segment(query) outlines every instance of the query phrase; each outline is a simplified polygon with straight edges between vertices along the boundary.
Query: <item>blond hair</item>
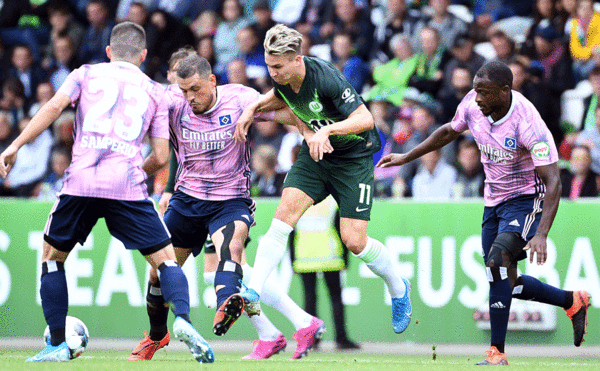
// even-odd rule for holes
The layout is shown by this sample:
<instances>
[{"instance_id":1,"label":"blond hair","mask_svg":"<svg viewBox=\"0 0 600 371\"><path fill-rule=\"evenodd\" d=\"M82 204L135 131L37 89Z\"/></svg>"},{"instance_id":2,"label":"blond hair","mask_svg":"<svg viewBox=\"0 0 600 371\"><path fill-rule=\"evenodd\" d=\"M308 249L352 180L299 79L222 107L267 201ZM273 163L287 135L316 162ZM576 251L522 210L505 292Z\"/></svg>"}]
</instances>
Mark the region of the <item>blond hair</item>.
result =
<instances>
[{"instance_id":1,"label":"blond hair","mask_svg":"<svg viewBox=\"0 0 600 371\"><path fill-rule=\"evenodd\" d=\"M278 24L269 29L265 36L264 45L265 52L272 55L282 55L291 53L296 54L300 54L303 36L299 32L282 24Z\"/></svg>"}]
</instances>

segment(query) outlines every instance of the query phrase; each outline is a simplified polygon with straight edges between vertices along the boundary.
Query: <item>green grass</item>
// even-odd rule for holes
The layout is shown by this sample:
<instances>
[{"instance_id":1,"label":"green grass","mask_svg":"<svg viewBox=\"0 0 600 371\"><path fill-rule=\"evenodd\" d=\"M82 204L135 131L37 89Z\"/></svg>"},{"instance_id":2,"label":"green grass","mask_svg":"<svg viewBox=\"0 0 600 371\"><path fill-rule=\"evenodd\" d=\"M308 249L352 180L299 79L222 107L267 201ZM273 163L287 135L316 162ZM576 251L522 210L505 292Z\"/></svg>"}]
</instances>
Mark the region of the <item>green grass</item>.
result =
<instances>
[{"instance_id":1,"label":"green grass","mask_svg":"<svg viewBox=\"0 0 600 371\"><path fill-rule=\"evenodd\" d=\"M173 352L163 351L156 354L154 360L147 362L131 362L125 361L130 352L120 351L87 351L79 358L67 363L24 363L25 359L33 355L36 351L26 350L0 350L0 370L18 371L25 370L58 370L62 371L77 370L91 371L95 370L126 371L142 370L147 371L155 371L175 370L180 371L209 369L213 371L229 370L234 371L270 371L274 370L331 371L361 370L368 371L453 370L463 371L468 369L481 370L473 364L481 359L471 356L437 356L436 361L430 356L383 355L348 353L312 353L306 358L294 361L290 360L291 352L287 352L273 356L271 359L262 361L241 361L243 353L221 352L216 354L215 364L199 364L191 359L190 353L177 351ZM600 366L600 361L596 359L524 358L509 358L511 370L550 370L554 371L569 370L597 370Z\"/></svg>"}]
</instances>

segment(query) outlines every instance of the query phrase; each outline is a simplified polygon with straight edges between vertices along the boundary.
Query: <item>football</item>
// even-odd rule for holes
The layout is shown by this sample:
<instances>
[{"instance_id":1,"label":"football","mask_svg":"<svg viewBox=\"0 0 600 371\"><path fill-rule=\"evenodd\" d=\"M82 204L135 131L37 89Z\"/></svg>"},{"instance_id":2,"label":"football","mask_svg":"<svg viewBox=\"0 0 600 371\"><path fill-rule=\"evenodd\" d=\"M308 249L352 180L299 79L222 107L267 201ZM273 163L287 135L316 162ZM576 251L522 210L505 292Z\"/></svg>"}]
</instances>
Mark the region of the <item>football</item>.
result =
<instances>
[{"instance_id":1,"label":"football","mask_svg":"<svg viewBox=\"0 0 600 371\"><path fill-rule=\"evenodd\" d=\"M83 321L75 317L67 316L66 319L65 334L65 338L70 350L70 358L73 359L81 355L86 348L89 340L89 333L87 328ZM47 326L44 333L44 339L45 343L49 343L51 339L49 327Z\"/></svg>"}]
</instances>

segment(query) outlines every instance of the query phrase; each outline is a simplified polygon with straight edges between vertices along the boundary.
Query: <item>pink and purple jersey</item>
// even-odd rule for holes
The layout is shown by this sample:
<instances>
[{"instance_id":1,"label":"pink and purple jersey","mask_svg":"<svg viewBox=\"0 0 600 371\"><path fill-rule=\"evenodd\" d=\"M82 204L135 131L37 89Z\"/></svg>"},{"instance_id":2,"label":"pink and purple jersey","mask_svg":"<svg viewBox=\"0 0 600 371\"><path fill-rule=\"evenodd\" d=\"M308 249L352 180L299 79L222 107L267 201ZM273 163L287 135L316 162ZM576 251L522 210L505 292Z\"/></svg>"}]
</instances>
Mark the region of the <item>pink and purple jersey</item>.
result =
<instances>
[{"instance_id":1,"label":"pink and purple jersey","mask_svg":"<svg viewBox=\"0 0 600 371\"><path fill-rule=\"evenodd\" d=\"M58 91L69 96L73 106L77 105L74 132L73 156L71 164L66 172L62 193L78 196L105 198L119 200L142 200L147 198L146 173L141 169L143 140L147 132L151 137L168 139L168 102L165 95L164 87L148 78L139 68L129 62L113 62L93 65L85 65L73 71Z\"/></svg>"},{"instance_id":2,"label":"pink and purple jersey","mask_svg":"<svg viewBox=\"0 0 600 371\"><path fill-rule=\"evenodd\" d=\"M492 206L521 195L538 194L544 194L546 188L539 176L535 171L535 166L549 165L558 161L558 153L552 136L537 110L522 94L512 90L512 100L510 108L506 116L495 122L490 117L484 116L475 100L476 92L472 90L467 94L458 107L451 124L455 131L462 132L469 129L475 139L481 153L481 159L486 177L484 191L485 206Z\"/></svg>"},{"instance_id":3,"label":"pink and purple jersey","mask_svg":"<svg viewBox=\"0 0 600 371\"><path fill-rule=\"evenodd\" d=\"M217 87L217 100L214 106L203 115L195 115L187 101L179 89L168 89L172 101L169 116L171 128L171 138L179 165L175 189L183 192L188 195L202 200L215 201L249 196L250 184L250 146L246 143L238 143L234 141L235 124L245 108L259 99L259 93L254 89L238 84L230 84Z\"/></svg>"}]
</instances>

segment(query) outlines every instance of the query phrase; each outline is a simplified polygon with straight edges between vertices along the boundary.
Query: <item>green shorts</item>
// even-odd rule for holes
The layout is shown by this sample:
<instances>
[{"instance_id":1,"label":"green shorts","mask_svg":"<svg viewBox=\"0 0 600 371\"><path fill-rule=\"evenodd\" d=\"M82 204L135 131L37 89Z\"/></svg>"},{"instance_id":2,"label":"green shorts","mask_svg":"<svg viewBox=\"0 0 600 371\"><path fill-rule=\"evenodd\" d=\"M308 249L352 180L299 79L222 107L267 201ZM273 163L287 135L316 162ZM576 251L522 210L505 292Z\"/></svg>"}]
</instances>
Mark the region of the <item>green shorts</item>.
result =
<instances>
[{"instance_id":1,"label":"green shorts","mask_svg":"<svg viewBox=\"0 0 600 371\"><path fill-rule=\"evenodd\" d=\"M303 145L294 164L288 173L284 183L284 187L293 187L301 190L313 199L316 205L331 194L338 204L341 217L364 220L370 220L370 213L373 200L374 169L372 155L355 158L341 158L330 156L318 162L314 161L311 157L307 146Z\"/></svg>"}]
</instances>

